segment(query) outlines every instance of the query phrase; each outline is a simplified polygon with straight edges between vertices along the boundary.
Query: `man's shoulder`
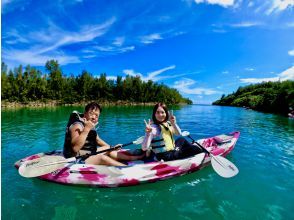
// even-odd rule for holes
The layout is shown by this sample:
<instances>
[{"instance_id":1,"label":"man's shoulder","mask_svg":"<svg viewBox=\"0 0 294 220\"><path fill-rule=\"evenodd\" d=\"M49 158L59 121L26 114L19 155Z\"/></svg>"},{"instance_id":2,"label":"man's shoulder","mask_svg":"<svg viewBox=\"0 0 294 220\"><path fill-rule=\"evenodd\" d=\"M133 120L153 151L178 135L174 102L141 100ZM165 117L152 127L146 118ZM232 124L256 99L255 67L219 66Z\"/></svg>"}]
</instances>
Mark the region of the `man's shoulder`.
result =
<instances>
[{"instance_id":1,"label":"man's shoulder","mask_svg":"<svg viewBox=\"0 0 294 220\"><path fill-rule=\"evenodd\" d=\"M69 128L70 130L75 129L81 128L82 130L84 127L84 126L82 122L77 121L75 122L72 124L71 124Z\"/></svg>"}]
</instances>

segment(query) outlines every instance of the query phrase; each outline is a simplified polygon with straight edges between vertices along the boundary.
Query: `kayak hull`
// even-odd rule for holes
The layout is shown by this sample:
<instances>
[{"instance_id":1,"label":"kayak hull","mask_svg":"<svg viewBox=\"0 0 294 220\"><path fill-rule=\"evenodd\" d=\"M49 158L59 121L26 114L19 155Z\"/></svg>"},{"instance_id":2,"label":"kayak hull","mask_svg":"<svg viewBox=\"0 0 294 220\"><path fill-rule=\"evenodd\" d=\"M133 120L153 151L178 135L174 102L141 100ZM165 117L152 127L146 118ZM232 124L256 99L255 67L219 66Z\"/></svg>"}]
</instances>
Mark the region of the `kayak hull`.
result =
<instances>
[{"instance_id":1,"label":"kayak hull","mask_svg":"<svg viewBox=\"0 0 294 220\"><path fill-rule=\"evenodd\" d=\"M37 177L38 178L44 180L62 184L75 185L81 185L99 187L112 187L131 186L145 183L149 183L174 177L197 171L210 164L210 157L203 152L192 157L171 161L155 161L151 158L146 158L143 160L133 161L129 161L127 166L120 167L99 165L68 163L61 168L51 173ZM238 132L233 132L228 135L220 135L213 137L197 140L197 142L203 146L214 155L218 155L225 156L232 151L239 137L240 133ZM15 163L15 167L19 168L23 162L46 156L48 156L48 153L39 153L20 160ZM62 155L62 151L55 151L50 153L51 156ZM132 151L126 151L129 153Z\"/></svg>"}]
</instances>

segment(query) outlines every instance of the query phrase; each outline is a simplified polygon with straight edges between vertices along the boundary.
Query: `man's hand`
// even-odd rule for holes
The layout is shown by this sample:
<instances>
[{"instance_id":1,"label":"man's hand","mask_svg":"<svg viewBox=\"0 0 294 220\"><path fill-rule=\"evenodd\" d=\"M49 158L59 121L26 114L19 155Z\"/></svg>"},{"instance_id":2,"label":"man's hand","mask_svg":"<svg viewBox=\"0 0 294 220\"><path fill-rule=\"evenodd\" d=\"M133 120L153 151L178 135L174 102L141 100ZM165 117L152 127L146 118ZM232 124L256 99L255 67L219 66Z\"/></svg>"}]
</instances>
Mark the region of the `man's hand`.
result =
<instances>
[{"instance_id":1,"label":"man's hand","mask_svg":"<svg viewBox=\"0 0 294 220\"><path fill-rule=\"evenodd\" d=\"M84 130L89 132L91 130L94 128L95 128L95 124L91 121L86 119L85 117L84 120L85 125Z\"/></svg>"},{"instance_id":2,"label":"man's hand","mask_svg":"<svg viewBox=\"0 0 294 220\"><path fill-rule=\"evenodd\" d=\"M114 148L116 150L120 150L122 148L122 144L118 144L110 148Z\"/></svg>"}]
</instances>

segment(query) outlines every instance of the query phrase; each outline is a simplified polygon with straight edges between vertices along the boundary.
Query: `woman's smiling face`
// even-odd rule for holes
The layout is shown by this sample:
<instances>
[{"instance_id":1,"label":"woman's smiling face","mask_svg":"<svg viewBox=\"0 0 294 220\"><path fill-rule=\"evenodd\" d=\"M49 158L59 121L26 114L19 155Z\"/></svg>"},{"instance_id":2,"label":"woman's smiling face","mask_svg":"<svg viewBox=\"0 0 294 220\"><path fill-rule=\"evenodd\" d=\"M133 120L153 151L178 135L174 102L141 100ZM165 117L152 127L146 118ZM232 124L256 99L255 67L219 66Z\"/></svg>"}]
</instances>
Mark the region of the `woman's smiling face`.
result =
<instances>
[{"instance_id":1,"label":"woman's smiling face","mask_svg":"<svg viewBox=\"0 0 294 220\"><path fill-rule=\"evenodd\" d=\"M156 111L155 116L158 121L158 122L162 122L166 119L166 115L167 116L165 111L162 107L158 107Z\"/></svg>"}]
</instances>

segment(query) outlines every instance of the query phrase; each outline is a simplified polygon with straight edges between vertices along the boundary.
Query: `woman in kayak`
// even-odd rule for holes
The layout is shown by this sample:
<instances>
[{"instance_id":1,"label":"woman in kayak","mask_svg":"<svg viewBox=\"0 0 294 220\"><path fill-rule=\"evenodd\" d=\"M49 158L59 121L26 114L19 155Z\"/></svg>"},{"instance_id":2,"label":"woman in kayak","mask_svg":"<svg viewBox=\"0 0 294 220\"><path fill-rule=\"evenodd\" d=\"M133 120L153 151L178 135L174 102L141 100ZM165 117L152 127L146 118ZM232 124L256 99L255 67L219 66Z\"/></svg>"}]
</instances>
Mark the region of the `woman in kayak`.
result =
<instances>
[{"instance_id":1,"label":"woman in kayak","mask_svg":"<svg viewBox=\"0 0 294 220\"><path fill-rule=\"evenodd\" d=\"M97 125L100 114L102 109L98 103L93 102L88 104L85 108L85 112L81 115L77 112L73 112L71 115L66 128L64 147L63 153L65 158L75 157L81 155L89 154L91 155L81 163L101 165L126 166L117 160L136 160L141 158L145 155L136 156L125 154L115 150L101 154L96 154L96 151L100 151L111 148L109 144L108 144L99 137L95 129L95 125ZM119 144L114 147L120 146Z\"/></svg>"},{"instance_id":2,"label":"woman in kayak","mask_svg":"<svg viewBox=\"0 0 294 220\"><path fill-rule=\"evenodd\" d=\"M173 135L181 135L181 130L176 122L176 118L174 115L170 115L168 110L165 104L161 103L157 103L154 107L152 117L153 123L152 125L149 118L148 124L145 120L146 127L144 132L146 132L144 141L142 145L142 151L152 151L155 155L158 161L159 160L169 161L173 160L186 158L197 154L202 152L202 149L194 145L187 141L184 137L180 137L175 141Z\"/></svg>"}]
</instances>

